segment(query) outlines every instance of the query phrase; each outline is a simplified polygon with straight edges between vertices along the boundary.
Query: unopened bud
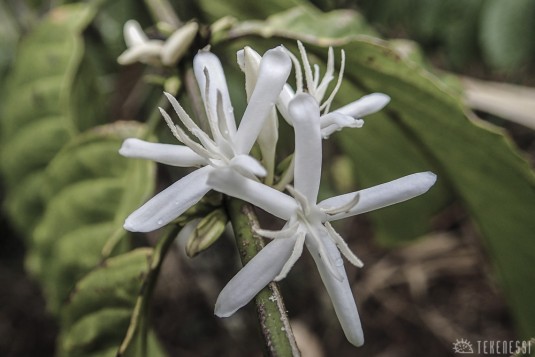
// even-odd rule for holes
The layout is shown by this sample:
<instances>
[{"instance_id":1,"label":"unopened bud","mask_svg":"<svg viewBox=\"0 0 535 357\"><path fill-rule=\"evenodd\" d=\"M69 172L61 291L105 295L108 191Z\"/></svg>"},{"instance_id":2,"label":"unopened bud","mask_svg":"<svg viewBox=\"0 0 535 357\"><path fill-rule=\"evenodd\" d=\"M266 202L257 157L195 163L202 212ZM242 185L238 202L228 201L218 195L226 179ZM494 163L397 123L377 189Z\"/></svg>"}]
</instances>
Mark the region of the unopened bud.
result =
<instances>
[{"instance_id":1,"label":"unopened bud","mask_svg":"<svg viewBox=\"0 0 535 357\"><path fill-rule=\"evenodd\" d=\"M189 257L193 257L208 248L218 240L223 233L228 222L228 218L224 210L220 208L215 210L200 220L197 226L190 236L186 245L186 253Z\"/></svg>"},{"instance_id":2,"label":"unopened bud","mask_svg":"<svg viewBox=\"0 0 535 357\"><path fill-rule=\"evenodd\" d=\"M175 65L184 55L190 47L197 34L199 27L198 22L189 22L175 32L168 38L163 47L161 54L161 59L163 65L170 66Z\"/></svg>"}]
</instances>

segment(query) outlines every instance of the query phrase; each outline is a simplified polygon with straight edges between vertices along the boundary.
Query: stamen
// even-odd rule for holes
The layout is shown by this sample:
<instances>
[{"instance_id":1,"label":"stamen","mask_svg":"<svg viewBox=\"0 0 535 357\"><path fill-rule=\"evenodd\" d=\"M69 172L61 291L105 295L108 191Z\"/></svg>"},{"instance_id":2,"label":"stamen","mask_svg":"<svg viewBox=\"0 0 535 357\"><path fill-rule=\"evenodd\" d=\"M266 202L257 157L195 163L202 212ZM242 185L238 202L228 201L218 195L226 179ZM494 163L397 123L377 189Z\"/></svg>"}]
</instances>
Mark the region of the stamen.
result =
<instances>
[{"instance_id":1,"label":"stamen","mask_svg":"<svg viewBox=\"0 0 535 357\"><path fill-rule=\"evenodd\" d=\"M176 99L175 97L170 94L166 92L164 92L164 94L167 98L171 104L176 113L183 124L183 125L191 131L192 128L196 128L200 130L198 126L191 118Z\"/></svg>"},{"instance_id":2,"label":"stamen","mask_svg":"<svg viewBox=\"0 0 535 357\"><path fill-rule=\"evenodd\" d=\"M326 72L321 82L317 88L317 94L316 98L320 104L321 103L328 87L333 78L334 68L334 55L333 48L329 46L328 54L328 58Z\"/></svg>"},{"instance_id":3,"label":"stamen","mask_svg":"<svg viewBox=\"0 0 535 357\"><path fill-rule=\"evenodd\" d=\"M210 93L211 83L209 73L206 67L203 70L206 80L205 90L204 97L204 102L205 110L212 135L212 136L216 142L219 142L218 130L217 125L217 107L216 112L212 112L212 104L210 98Z\"/></svg>"},{"instance_id":4,"label":"stamen","mask_svg":"<svg viewBox=\"0 0 535 357\"><path fill-rule=\"evenodd\" d=\"M303 83L303 77L301 68L301 64L297 57L291 52L285 48L286 52L292 60L295 72L296 80L296 84L297 90L296 88L296 93L300 93L304 92Z\"/></svg>"},{"instance_id":5,"label":"stamen","mask_svg":"<svg viewBox=\"0 0 535 357\"><path fill-rule=\"evenodd\" d=\"M339 90L342 82L343 76L345 69L345 52L343 49L341 52L341 65L338 78L336 85L328 99L321 105L320 110L321 110L325 109L323 113L328 113L330 109L330 107L335 96Z\"/></svg>"},{"instance_id":6,"label":"stamen","mask_svg":"<svg viewBox=\"0 0 535 357\"><path fill-rule=\"evenodd\" d=\"M175 125L171 118L164 109L160 108L159 109L171 131L176 138L191 149L196 153L204 158L209 159L212 157L212 154L200 144L192 140L179 126Z\"/></svg>"},{"instance_id":7,"label":"stamen","mask_svg":"<svg viewBox=\"0 0 535 357\"><path fill-rule=\"evenodd\" d=\"M274 187L276 189L280 191L281 191L292 181L294 177L295 158L294 154L291 159L290 163L288 167L281 177L278 182Z\"/></svg>"},{"instance_id":8,"label":"stamen","mask_svg":"<svg viewBox=\"0 0 535 357\"><path fill-rule=\"evenodd\" d=\"M213 157L217 157L226 158L221 152L219 147L211 140L205 132L200 129L196 128L195 129L191 129L192 134L196 136L204 147L211 153L213 154Z\"/></svg>"},{"instance_id":9,"label":"stamen","mask_svg":"<svg viewBox=\"0 0 535 357\"><path fill-rule=\"evenodd\" d=\"M320 72L320 68L318 64L314 64L314 84L315 92L319 84ZM316 99L320 99L318 98L316 97Z\"/></svg>"},{"instance_id":10,"label":"stamen","mask_svg":"<svg viewBox=\"0 0 535 357\"><path fill-rule=\"evenodd\" d=\"M292 186L287 184L286 188L289 192L296 200L300 205L305 215L311 214L310 213L310 205L306 197L298 191Z\"/></svg>"},{"instance_id":11,"label":"stamen","mask_svg":"<svg viewBox=\"0 0 535 357\"><path fill-rule=\"evenodd\" d=\"M222 94L220 90L217 90L217 101L216 106L218 117L218 127L221 137L225 139L228 143L232 143L232 139L230 136L230 130L229 130L227 118L223 107L223 101Z\"/></svg>"},{"instance_id":12,"label":"stamen","mask_svg":"<svg viewBox=\"0 0 535 357\"><path fill-rule=\"evenodd\" d=\"M299 232L292 252L290 257L284 265L281 271L274 279L274 281L279 281L285 278L291 269L302 254L304 244L306 236L306 232Z\"/></svg>"},{"instance_id":13,"label":"stamen","mask_svg":"<svg viewBox=\"0 0 535 357\"><path fill-rule=\"evenodd\" d=\"M315 97L315 88L313 85L314 83L312 71L306 52L306 51L303 45L300 41L297 41L298 45L299 51L301 55L303 66L305 73L305 77L307 86L307 90L311 95Z\"/></svg>"},{"instance_id":14,"label":"stamen","mask_svg":"<svg viewBox=\"0 0 535 357\"><path fill-rule=\"evenodd\" d=\"M325 222L325 226L330 237L337 246L340 251L348 260L352 264L357 267L362 268L364 265L362 261L350 250L347 244L343 238L337 233L329 222Z\"/></svg>"},{"instance_id":15,"label":"stamen","mask_svg":"<svg viewBox=\"0 0 535 357\"><path fill-rule=\"evenodd\" d=\"M360 198L360 194L358 191L351 200L341 206L324 209L322 209L322 211L330 215L334 215L342 213L346 213L355 206L359 202Z\"/></svg>"},{"instance_id":16,"label":"stamen","mask_svg":"<svg viewBox=\"0 0 535 357\"><path fill-rule=\"evenodd\" d=\"M295 235L297 231L297 225L294 224L280 230L267 230L259 228L253 228L253 231L257 234L263 237L273 239L279 239L288 238Z\"/></svg>"}]
</instances>

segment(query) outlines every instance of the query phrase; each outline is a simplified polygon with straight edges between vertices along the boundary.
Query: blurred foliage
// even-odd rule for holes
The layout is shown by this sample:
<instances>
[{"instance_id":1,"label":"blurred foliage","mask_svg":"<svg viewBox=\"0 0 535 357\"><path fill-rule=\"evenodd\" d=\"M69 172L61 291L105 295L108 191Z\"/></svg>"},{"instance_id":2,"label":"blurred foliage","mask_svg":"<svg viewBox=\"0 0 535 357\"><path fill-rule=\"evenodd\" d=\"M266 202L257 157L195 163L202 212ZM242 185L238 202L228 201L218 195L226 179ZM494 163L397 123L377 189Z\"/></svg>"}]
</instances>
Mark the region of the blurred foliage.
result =
<instances>
[{"instance_id":1,"label":"blurred foliage","mask_svg":"<svg viewBox=\"0 0 535 357\"><path fill-rule=\"evenodd\" d=\"M122 158L116 153L124 137L147 137L147 128L141 124L118 122L108 125L110 90L119 87L115 58L123 48L122 25L128 18L137 18L146 28L153 24L143 3L121 0L97 6L85 3L56 6L30 27L17 22L13 10L0 2L0 75L2 79L0 115L1 174L7 196L3 205L9 218L25 238L28 251L27 267L43 286L49 309L58 315L61 325L58 355L115 355L120 344L125 355L135 355L147 348L151 355L162 355L152 334L147 332L145 315L150 294L172 235L153 248L133 249L121 225L126 215L141 204L155 189L155 163ZM461 202L479 228L521 331L526 336L535 334L535 290L532 273L535 250L534 242L535 182L532 170L502 131L481 122L462 103L460 90L454 77L433 73L419 47L413 43L377 39L377 32L359 13L344 8L324 13L303 0L256 2L203 0L173 3L184 21L196 15L209 23L229 14L237 20L213 36L212 48L229 68L227 74L236 112L245 107L242 76L235 63L235 51L247 44L261 51L282 43L295 52L297 39L303 41L312 59L324 69L328 46L334 46L337 58L341 49L346 51L346 75L334 106L343 105L371 92L384 92L393 98L386 110L367 118L364 129L346 129L331 136L338 148L339 159L325 166L335 174L342 172L348 185L366 188L413 172L430 170L438 173L439 181L429 193L417 199L370 214L377 240L391 247L418 239L432 228L435 215L454 201ZM378 0L357 2L367 18L381 26L398 26L429 46L442 45L452 63L459 67L481 55L492 68L511 70L528 64L535 55L535 44L533 40L535 1L521 0L510 3L497 0L411 1ZM202 238L218 237L224 227L225 213L216 210L218 221L211 225L209 216L196 234ZM280 161L292 151L291 129L281 123ZM192 255L209 244L192 236ZM338 6L341 2L321 0L315 2L326 9ZM46 11L53 3L31 2L38 11ZM138 105L143 114L154 110L144 103ZM322 186L324 192L344 185ZM39 15L26 12L28 20ZM189 100L183 92L180 101Z\"/></svg>"},{"instance_id":2,"label":"blurred foliage","mask_svg":"<svg viewBox=\"0 0 535 357\"><path fill-rule=\"evenodd\" d=\"M359 0L357 5L368 19L390 34L396 36L392 29L397 29L401 35L407 34L428 48L439 47L442 53L456 69L461 69L470 62L482 58L486 64L495 69L514 73L519 71L519 66L525 67L533 63L535 56L535 43L532 36L535 30L535 2L531 0L518 0L511 2L499 0L451 0L447 1L433 0Z\"/></svg>"}]
</instances>

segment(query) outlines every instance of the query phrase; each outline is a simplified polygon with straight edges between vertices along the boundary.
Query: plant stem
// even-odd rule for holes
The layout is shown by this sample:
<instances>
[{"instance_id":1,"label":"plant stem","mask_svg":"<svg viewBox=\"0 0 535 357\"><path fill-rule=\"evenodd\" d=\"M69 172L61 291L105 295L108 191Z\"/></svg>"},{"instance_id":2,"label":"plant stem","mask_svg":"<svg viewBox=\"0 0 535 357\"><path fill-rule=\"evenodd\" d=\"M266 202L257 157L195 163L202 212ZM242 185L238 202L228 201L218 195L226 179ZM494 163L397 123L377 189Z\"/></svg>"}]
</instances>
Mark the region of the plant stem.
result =
<instances>
[{"instance_id":1,"label":"plant stem","mask_svg":"<svg viewBox=\"0 0 535 357\"><path fill-rule=\"evenodd\" d=\"M282 296L276 283L272 282L255 296L255 303L261 329L269 356L301 356L293 335ZM243 265L247 264L264 246L262 238L253 233L253 227L258 227L258 221L251 205L238 199L227 197L226 206L234 231L237 245Z\"/></svg>"}]
</instances>

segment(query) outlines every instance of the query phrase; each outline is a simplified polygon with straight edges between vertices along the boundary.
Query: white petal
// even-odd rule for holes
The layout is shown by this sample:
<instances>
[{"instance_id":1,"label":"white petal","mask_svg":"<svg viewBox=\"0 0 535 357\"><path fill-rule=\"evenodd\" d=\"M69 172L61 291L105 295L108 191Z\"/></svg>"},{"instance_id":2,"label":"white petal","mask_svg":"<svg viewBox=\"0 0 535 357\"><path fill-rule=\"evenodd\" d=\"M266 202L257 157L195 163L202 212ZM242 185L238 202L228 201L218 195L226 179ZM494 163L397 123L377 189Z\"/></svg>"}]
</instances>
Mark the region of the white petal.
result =
<instances>
[{"instance_id":1,"label":"white petal","mask_svg":"<svg viewBox=\"0 0 535 357\"><path fill-rule=\"evenodd\" d=\"M277 108L281 114L282 116L288 124L293 125L291 121L291 119L288 113L288 107L289 103L293 98L295 95L295 93L291 86L285 83L277 101Z\"/></svg>"},{"instance_id":2,"label":"white petal","mask_svg":"<svg viewBox=\"0 0 535 357\"><path fill-rule=\"evenodd\" d=\"M197 22L189 22L182 27L177 30L168 38L163 47L161 54L161 59L163 64L167 66L171 66L175 64L185 53L189 48L196 36L199 26Z\"/></svg>"},{"instance_id":3,"label":"white petal","mask_svg":"<svg viewBox=\"0 0 535 357\"><path fill-rule=\"evenodd\" d=\"M320 256L318 248L315 241L310 239L306 239L306 244L318 268L320 275L330 297L337 316L347 339L351 343L356 346L361 346L364 342L363 332L357 308L340 253L335 244L328 238L324 236L323 242L331 261L335 263L336 268L343 279L340 281L334 278L330 272L324 260Z\"/></svg>"},{"instance_id":4,"label":"white petal","mask_svg":"<svg viewBox=\"0 0 535 357\"><path fill-rule=\"evenodd\" d=\"M287 220L292 216L297 208L297 205L294 199L287 195L268 186L244 177L235 171L229 168L221 168L211 172L207 180L208 185L214 189L230 196L244 200L280 218Z\"/></svg>"},{"instance_id":5,"label":"white petal","mask_svg":"<svg viewBox=\"0 0 535 357\"><path fill-rule=\"evenodd\" d=\"M155 40L150 40L143 44L134 46L129 48L120 55L117 60L119 64L126 65L131 64L136 62L149 63L159 63L159 56L163 46L163 41Z\"/></svg>"},{"instance_id":6,"label":"white petal","mask_svg":"<svg viewBox=\"0 0 535 357\"><path fill-rule=\"evenodd\" d=\"M291 269L300 257L301 257L306 236L306 232L303 231L298 233L297 237L292 253L284 265L280 272L273 280L277 282L285 278Z\"/></svg>"},{"instance_id":7,"label":"white petal","mask_svg":"<svg viewBox=\"0 0 535 357\"><path fill-rule=\"evenodd\" d=\"M279 132L278 117L275 108L273 108L267 118L257 140L262 156L262 161L266 168L267 169L268 177L265 182L267 184L272 185L275 168L276 151Z\"/></svg>"},{"instance_id":8,"label":"white petal","mask_svg":"<svg viewBox=\"0 0 535 357\"><path fill-rule=\"evenodd\" d=\"M133 20L129 20L124 24L123 31L125 42L128 47L132 47L144 44L146 42L150 40L148 38L137 21Z\"/></svg>"},{"instance_id":9,"label":"white petal","mask_svg":"<svg viewBox=\"0 0 535 357\"><path fill-rule=\"evenodd\" d=\"M390 98L388 95L381 93L374 93L361 97L360 99L348 104L345 106L336 110L335 112L351 116L355 118L359 118L367 115L372 114L380 110L386 106L390 102Z\"/></svg>"},{"instance_id":10,"label":"white petal","mask_svg":"<svg viewBox=\"0 0 535 357\"><path fill-rule=\"evenodd\" d=\"M428 191L434 184L437 178L435 174L431 172L422 172L410 175L379 185L366 189L358 191L359 197L358 203L352 208L349 211L331 216L329 220L335 220L367 212L405 201L420 195ZM325 209L342 206L354 198L355 192L327 199L319 203L319 207Z\"/></svg>"},{"instance_id":11,"label":"white petal","mask_svg":"<svg viewBox=\"0 0 535 357\"><path fill-rule=\"evenodd\" d=\"M295 238L275 239L268 244L246 265L234 276L221 292L217 300L215 307L215 314L220 317L228 317L245 305L261 290L275 278L280 272L292 253L295 242Z\"/></svg>"},{"instance_id":12,"label":"white petal","mask_svg":"<svg viewBox=\"0 0 535 357\"><path fill-rule=\"evenodd\" d=\"M295 157L294 180L294 186L296 190L305 196L310 203L316 203L321 177L322 153L322 141L320 127L320 119L319 104L311 95L302 93L296 95L289 105L289 112L294 126L295 134Z\"/></svg>"},{"instance_id":13,"label":"white petal","mask_svg":"<svg viewBox=\"0 0 535 357\"><path fill-rule=\"evenodd\" d=\"M253 92L258 78L258 74L262 57L255 51L251 47L246 46L243 50L238 51L237 58L238 56L238 63L241 69L245 73L247 100L249 100Z\"/></svg>"},{"instance_id":14,"label":"white petal","mask_svg":"<svg viewBox=\"0 0 535 357\"><path fill-rule=\"evenodd\" d=\"M332 112L321 116L321 129L322 137L327 138L333 133L340 130L345 127L358 128L363 127L364 121L360 119L355 119L351 116L343 114L336 112Z\"/></svg>"},{"instance_id":15,"label":"white petal","mask_svg":"<svg viewBox=\"0 0 535 357\"><path fill-rule=\"evenodd\" d=\"M206 166L191 173L176 182L166 189L159 193L130 215L125 221L124 228L129 231L136 232L149 232L157 229L176 219L180 215L199 201L211 188L206 184L207 175L214 169L210 166Z\"/></svg>"},{"instance_id":16,"label":"white petal","mask_svg":"<svg viewBox=\"0 0 535 357\"><path fill-rule=\"evenodd\" d=\"M240 172L245 172L251 175L262 177L266 176L267 172L265 168L257 160L252 157L248 155L236 155L231 161L229 166L234 168Z\"/></svg>"},{"instance_id":17,"label":"white petal","mask_svg":"<svg viewBox=\"0 0 535 357\"><path fill-rule=\"evenodd\" d=\"M222 97L224 110L228 128L230 132L230 136L233 137L236 132L236 125L232 106L225 76L221 63L215 54L205 50L200 50L194 58L194 71L200 90L201 95L205 103L210 103L210 107L206 109L211 113L207 114L213 118L217 118L217 93L220 92ZM207 83L206 80L205 69L206 69L210 80L209 87L208 99L205 92Z\"/></svg>"},{"instance_id":18,"label":"white petal","mask_svg":"<svg viewBox=\"0 0 535 357\"><path fill-rule=\"evenodd\" d=\"M291 61L289 57L281 47L277 47L266 52L261 61L255 88L251 96L237 132L235 144L238 153L249 153L261 130L267 117L274 105L291 71Z\"/></svg>"},{"instance_id":19,"label":"white petal","mask_svg":"<svg viewBox=\"0 0 535 357\"><path fill-rule=\"evenodd\" d=\"M129 138L124 141L119 151L122 156L133 158L147 159L169 165L181 167L189 167L203 165L207 164L206 160L194 152L187 146L167 144L155 143L149 142L134 138Z\"/></svg>"}]
</instances>

